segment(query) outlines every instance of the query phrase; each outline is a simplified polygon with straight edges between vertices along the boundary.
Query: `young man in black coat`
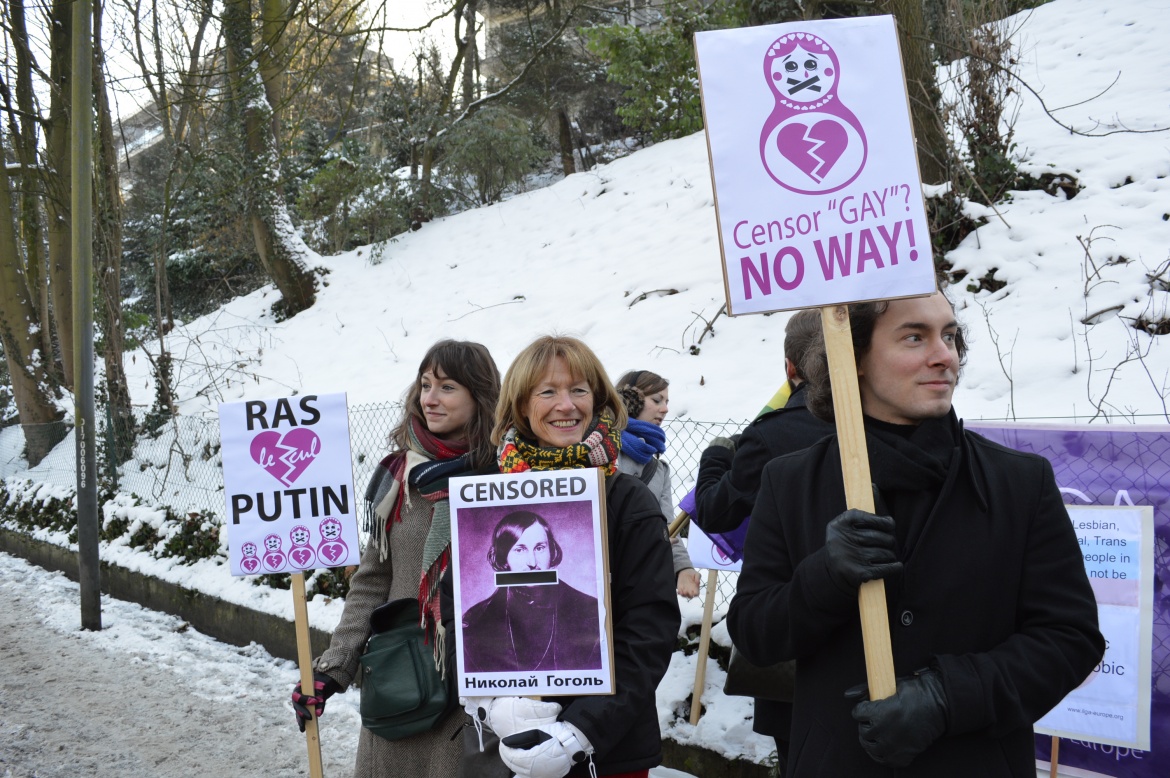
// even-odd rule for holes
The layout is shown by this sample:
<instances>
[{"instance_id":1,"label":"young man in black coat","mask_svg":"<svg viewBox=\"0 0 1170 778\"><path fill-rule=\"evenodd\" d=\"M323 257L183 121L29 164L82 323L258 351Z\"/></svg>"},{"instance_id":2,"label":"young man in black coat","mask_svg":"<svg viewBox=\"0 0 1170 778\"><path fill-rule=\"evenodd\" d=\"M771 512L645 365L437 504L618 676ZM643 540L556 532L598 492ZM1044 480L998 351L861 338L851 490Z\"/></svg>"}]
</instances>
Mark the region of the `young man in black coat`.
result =
<instances>
[{"instance_id":1,"label":"young man in black coat","mask_svg":"<svg viewBox=\"0 0 1170 778\"><path fill-rule=\"evenodd\" d=\"M766 465L749 532L743 570L729 614L730 637L749 660L761 666L792 658L798 663L788 776L921 776L1030 778L1035 775L1033 724L1089 675L1105 650L1096 607L1075 536L1047 459L1003 448L963 429L950 405L966 345L948 300L935 296L850 306L851 324L877 514L845 509L840 447L835 436ZM857 598L860 583L884 578L897 683L893 697L869 702L864 687L865 667ZM813 412L832 417L831 391L822 348L805 366Z\"/></svg>"},{"instance_id":2,"label":"young man in black coat","mask_svg":"<svg viewBox=\"0 0 1170 778\"><path fill-rule=\"evenodd\" d=\"M786 373L792 392L784 408L772 411L757 418L739 435L737 441L722 437L714 439L701 456L695 489L696 509L692 519L699 528L709 533L734 531L750 514L760 487L760 478L765 465L774 458L805 449L835 431L834 426L812 415L805 405L806 385L800 366L809 350L823 341L819 308L795 313L786 325L784 347ZM774 738L781 770L787 757L792 708L791 702L754 698L753 732Z\"/></svg>"}]
</instances>

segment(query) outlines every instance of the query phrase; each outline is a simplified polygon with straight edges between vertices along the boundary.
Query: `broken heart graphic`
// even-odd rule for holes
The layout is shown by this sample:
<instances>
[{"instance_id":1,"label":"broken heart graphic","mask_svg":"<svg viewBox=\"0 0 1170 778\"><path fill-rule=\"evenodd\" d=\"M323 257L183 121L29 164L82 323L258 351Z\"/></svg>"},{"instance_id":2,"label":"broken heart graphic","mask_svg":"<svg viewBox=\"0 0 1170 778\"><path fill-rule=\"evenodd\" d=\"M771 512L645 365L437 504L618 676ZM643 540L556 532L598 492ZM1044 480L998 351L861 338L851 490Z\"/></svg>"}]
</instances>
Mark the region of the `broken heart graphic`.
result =
<instances>
[{"instance_id":1,"label":"broken heart graphic","mask_svg":"<svg viewBox=\"0 0 1170 778\"><path fill-rule=\"evenodd\" d=\"M290 557L296 568L305 569L310 565L313 560L314 555L311 549L303 547L299 547L290 551Z\"/></svg>"},{"instance_id":2,"label":"broken heart graphic","mask_svg":"<svg viewBox=\"0 0 1170 778\"><path fill-rule=\"evenodd\" d=\"M258 559L254 557L248 557L241 560L241 566L245 572L250 574L254 573L259 569L260 563Z\"/></svg>"},{"instance_id":3,"label":"broken heart graphic","mask_svg":"<svg viewBox=\"0 0 1170 778\"><path fill-rule=\"evenodd\" d=\"M318 551L323 558L331 563L335 563L344 556L347 550L347 546L343 543L339 542L327 542L322 544L318 547Z\"/></svg>"},{"instance_id":4,"label":"broken heart graphic","mask_svg":"<svg viewBox=\"0 0 1170 778\"><path fill-rule=\"evenodd\" d=\"M264 563L267 569L274 572L279 571L285 565L285 554L278 552L271 552L264 555Z\"/></svg>"},{"instance_id":5,"label":"broken heart graphic","mask_svg":"<svg viewBox=\"0 0 1170 778\"><path fill-rule=\"evenodd\" d=\"M811 178L818 183L822 182L845 151L849 142L848 131L840 124L831 120L821 120L808 127L798 122L786 125L778 132L776 140L777 148L784 157Z\"/></svg>"},{"instance_id":6,"label":"broken heart graphic","mask_svg":"<svg viewBox=\"0 0 1170 778\"><path fill-rule=\"evenodd\" d=\"M267 430L256 435L250 444L250 453L254 461L285 486L291 486L315 459L320 449L320 438L313 430L299 427L289 431L282 436L277 430Z\"/></svg>"}]
</instances>

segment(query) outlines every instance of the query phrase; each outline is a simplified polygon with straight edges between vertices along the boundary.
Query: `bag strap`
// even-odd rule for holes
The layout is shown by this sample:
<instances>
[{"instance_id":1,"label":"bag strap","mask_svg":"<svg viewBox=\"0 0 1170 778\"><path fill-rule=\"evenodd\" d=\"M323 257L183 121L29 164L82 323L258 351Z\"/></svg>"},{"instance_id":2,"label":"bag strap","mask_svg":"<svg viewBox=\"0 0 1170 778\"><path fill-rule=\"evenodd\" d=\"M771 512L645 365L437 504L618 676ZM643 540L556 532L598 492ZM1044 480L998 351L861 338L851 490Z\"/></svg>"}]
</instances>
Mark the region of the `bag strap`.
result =
<instances>
[{"instance_id":1,"label":"bag strap","mask_svg":"<svg viewBox=\"0 0 1170 778\"><path fill-rule=\"evenodd\" d=\"M658 466L658 457L652 457L644 466L641 474L639 477L643 484L649 485L650 480L653 478Z\"/></svg>"}]
</instances>

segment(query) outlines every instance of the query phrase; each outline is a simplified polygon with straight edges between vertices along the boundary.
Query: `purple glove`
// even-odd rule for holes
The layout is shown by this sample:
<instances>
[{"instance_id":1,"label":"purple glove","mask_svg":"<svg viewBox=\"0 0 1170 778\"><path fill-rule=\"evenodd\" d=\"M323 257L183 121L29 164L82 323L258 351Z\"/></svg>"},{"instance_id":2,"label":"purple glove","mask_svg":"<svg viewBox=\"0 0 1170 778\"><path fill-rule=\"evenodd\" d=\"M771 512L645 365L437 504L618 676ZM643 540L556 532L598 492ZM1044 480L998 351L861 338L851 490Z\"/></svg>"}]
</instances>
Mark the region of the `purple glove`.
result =
<instances>
[{"instance_id":1,"label":"purple glove","mask_svg":"<svg viewBox=\"0 0 1170 778\"><path fill-rule=\"evenodd\" d=\"M296 684L291 696L292 704L296 714L298 727L301 732L305 732L305 722L315 716L319 717L323 714L326 700L335 693L341 690L341 686L333 678L322 672L314 672L314 695L310 696L303 693L301 683Z\"/></svg>"}]
</instances>

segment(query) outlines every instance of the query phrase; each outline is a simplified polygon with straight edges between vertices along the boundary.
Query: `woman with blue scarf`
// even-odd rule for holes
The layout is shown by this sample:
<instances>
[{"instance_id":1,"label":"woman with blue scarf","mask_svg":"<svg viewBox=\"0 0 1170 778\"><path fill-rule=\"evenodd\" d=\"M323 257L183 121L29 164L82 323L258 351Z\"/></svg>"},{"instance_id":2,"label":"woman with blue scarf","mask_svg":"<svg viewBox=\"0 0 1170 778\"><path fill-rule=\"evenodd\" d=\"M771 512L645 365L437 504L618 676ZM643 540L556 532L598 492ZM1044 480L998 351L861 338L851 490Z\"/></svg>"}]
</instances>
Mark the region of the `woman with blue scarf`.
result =
<instances>
[{"instance_id":1,"label":"woman with blue scarf","mask_svg":"<svg viewBox=\"0 0 1170 778\"><path fill-rule=\"evenodd\" d=\"M660 503L663 514L669 523L674 519L675 511L669 463L662 456L667 446L662 423L669 409L668 380L651 371L639 370L626 372L615 385L630 417L628 424L621 434L621 450L618 463L618 471L638 477L648 486ZM700 577L691 565L688 552L678 537L671 540L678 594L690 598L698 596Z\"/></svg>"}]
</instances>

